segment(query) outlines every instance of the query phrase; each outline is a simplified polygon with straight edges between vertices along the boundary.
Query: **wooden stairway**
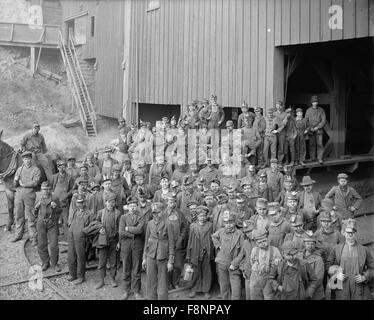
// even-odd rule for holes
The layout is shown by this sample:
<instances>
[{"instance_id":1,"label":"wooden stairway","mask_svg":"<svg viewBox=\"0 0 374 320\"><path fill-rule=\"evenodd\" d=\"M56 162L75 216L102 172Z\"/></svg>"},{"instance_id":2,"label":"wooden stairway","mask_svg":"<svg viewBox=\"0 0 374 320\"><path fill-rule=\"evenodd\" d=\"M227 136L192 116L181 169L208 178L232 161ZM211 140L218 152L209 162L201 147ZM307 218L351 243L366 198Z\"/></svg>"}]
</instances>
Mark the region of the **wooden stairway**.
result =
<instances>
[{"instance_id":1,"label":"wooden stairway","mask_svg":"<svg viewBox=\"0 0 374 320\"><path fill-rule=\"evenodd\" d=\"M69 40L67 45L65 45L61 32L60 33L60 50L64 63L67 73L71 90L76 104L80 108L78 109L81 122L84 129L88 136L97 136L96 120L96 116L90 96L82 73L77 55L75 50L75 46L72 34L69 35Z\"/></svg>"}]
</instances>

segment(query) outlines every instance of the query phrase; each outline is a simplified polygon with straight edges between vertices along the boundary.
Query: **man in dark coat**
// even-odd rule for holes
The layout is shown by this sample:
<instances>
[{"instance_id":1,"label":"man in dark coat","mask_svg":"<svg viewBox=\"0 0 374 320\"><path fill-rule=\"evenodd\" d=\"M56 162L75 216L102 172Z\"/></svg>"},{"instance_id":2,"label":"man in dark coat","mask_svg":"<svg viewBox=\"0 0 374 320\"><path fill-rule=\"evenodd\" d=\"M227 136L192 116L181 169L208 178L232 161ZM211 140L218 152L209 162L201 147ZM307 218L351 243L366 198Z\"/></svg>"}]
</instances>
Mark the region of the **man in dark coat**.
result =
<instances>
[{"instance_id":1,"label":"man in dark coat","mask_svg":"<svg viewBox=\"0 0 374 320\"><path fill-rule=\"evenodd\" d=\"M163 218L163 203L154 203L152 207L153 219L148 223L146 233L142 266L145 271L146 269L146 292L148 300L168 300L168 272L171 272L173 268L175 251L175 244L174 235L172 227L168 221Z\"/></svg>"},{"instance_id":2,"label":"man in dark coat","mask_svg":"<svg viewBox=\"0 0 374 320\"><path fill-rule=\"evenodd\" d=\"M171 288L180 285L180 279L181 273L183 269L188 239L188 223L181 211L177 209L176 204L176 199L174 195L170 193L167 198L167 206L164 213L164 217L168 222L171 226L174 234L173 238L176 242L175 245L175 256L173 270L170 274L170 278L169 282Z\"/></svg>"},{"instance_id":3,"label":"man in dark coat","mask_svg":"<svg viewBox=\"0 0 374 320\"><path fill-rule=\"evenodd\" d=\"M326 123L326 116L324 111L318 104L318 98L315 94L311 98L311 102L312 106L307 109L305 116L306 121L307 125L307 129L305 130L305 134L309 134L309 150L311 161L315 161L316 157L316 150L317 152L317 158L320 164L323 164L323 154L324 150L323 143L323 129Z\"/></svg>"},{"instance_id":4,"label":"man in dark coat","mask_svg":"<svg viewBox=\"0 0 374 320\"><path fill-rule=\"evenodd\" d=\"M358 244L356 239L357 233L356 220L352 219L344 220L344 235L346 238L346 242L336 245L330 253L326 264L326 268L331 276L336 276L337 280L342 281L342 288L334 290L335 294L336 300L367 300L371 298L370 296L369 283L374 276L374 260L371 253L368 248Z\"/></svg>"},{"instance_id":5,"label":"man in dark coat","mask_svg":"<svg viewBox=\"0 0 374 320\"><path fill-rule=\"evenodd\" d=\"M250 259L252 250L254 246L253 244L252 237L253 226L249 220L243 221L243 227L242 231L245 237L242 247L239 254L231 263L234 268L239 268L240 272L241 271L245 281L245 290L246 300L250 300L250 285L251 267L251 263Z\"/></svg>"},{"instance_id":6,"label":"man in dark coat","mask_svg":"<svg viewBox=\"0 0 374 320\"><path fill-rule=\"evenodd\" d=\"M322 197L318 191L313 191L313 186L315 182L310 176L304 176L300 185L305 189L298 193L298 203L299 201L298 207L304 211L307 217L307 221L310 225L309 229L315 232L317 228L317 217L321 209Z\"/></svg>"},{"instance_id":7,"label":"man in dark coat","mask_svg":"<svg viewBox=\"0 0 374 320\"><path fill-rule=\"evenodd\" d=\"M46 271L49 267L51 262L53 268L57 272L62 271L58 264L59 253L58 238L58 221L62 210L59 203L59 199L51 194L51 187L50 182L46 181L41 184L41 196L37 198L34 210L34 214L37 218L38 251L42 264L42 271ZM50 249L50 255L48 252L48 244Z\"/></svg>"},{"instance_id":8,"label":"man in dark coat","mask_svg":"<svg viewBox=\"0 0 374 320\"><path fill-rule=\"evenodd\" d=\"M116 251L118 243L118 233L119 227L120 211L115 208L116 204L116 195L113 193L109 193L104 196L105 208L98 211L96 220L102 223L103 227L100 231L101 234L105 234L107 239L107 245L102 247L98 249L99 259L99 264L98 268L100 277L98 284L96 285L96 289L100 289L105 285L104 280L106 275L107 265L108 262L109 266L110 281L113 288L118 286L115 280L116 272Z\"/></svg>"},{"instance_id":9,"label":"man in dark coat","mask_svg":"<svg viewBox=\"0 0 374 320\"><path fill-rule=\"evenodd\" d=\"M204 293L204 298L209 299L210 295L209 293L212 281L211 265L211 261L214 257L212 238L212 223L207 220L208 208L204 206L199 206L197 209L197 221L191 224L190 229L186 257L186 263L191 264L194 271L192 281L193 285L189 297L191 298L195 297L196 293L199 292Z\"/></svg>"},{"instance_id":10,"label":"man in dark coat","mask_svg":"<svg viewBox=\"0 0 374 320\"><path fill-rule=\"evenodd\" d=\"M267 228L269 233L268 237L270 245L276 247L280 249L284 241L286 235L291 232L291 225L289 221L286 221L282 213L281 207L278 202L272 202L268 204L268 212L269 222Z\"/></svg>"},{"instance_id":11,"label":"man in dark coat","mask_svg":"<svg viewBox=\"0 0 374 320\"><path fill-rule=\"evenodd\" d=\"M221 296L223 300L239 300L241 296L241 271L232 265L232 261L238 256L244 241L244 234L236 228L235 215L226 210L223 218L224 226L212 235L212 240L217 252L215 261L217 265L217 270Z\"/></svg>"},{"instance_id":12,"label":"man in dark coat","mask_svg":"<svg viewBox=\"0 0 374 320\"><path fill-rule=\"evenodd\" d=\"M298 250L294 242L289 241L285 241L282 247L282 254L284 259L278 266L274 266L271 271L269 277L270 284L272 287L279 295L279 300L300 300L311 299L313 294L315 291L317 282L317 278L309 264L297 258Z\"/></svg>"},{"instance_id":13,"label":"man in dark coat","mask_svg":"<svg viewBox=\"0 0 374 320\"><path fill-rule=\"evenodd\" d=\"M316 240L309 235L304 238L304 243L305 249L303 252L303 258L306 263L310 266L316 276L317 280L315 286L313 288L314 292L310 292L312 300L322 300L325 298L323 282L325 273L325 268L324 263L319 251L316 248Z\"/></svg>"},{"instance_id":14,"label":"man in dark coat","mask_svg":"<svg viewBox=\"0 0 374 320\"><path fill-rule=\"evenodd\" d=\"M138 201L136 198L132 198L127 201L128 213L121 216L119 224L119 236L121 249L121 253L123 265L123 270L124 290L123 301L128 298L131 287L134 292L135 298L136 300L143 299L140 292L141 288L141 267L144 245L144 237L145 229L148 217L144 214L142 216L138 208Z\"/></svg>"},{"instance_id":15,"label":"man in dark coat","mask_svg":"<svg viewBox=\"0 0 374 320\"><path fill-rule=\"evenodd\" d=\"M68 220L70 201L72 194L74 184L74 180L66 171L66 162L60 159L57 163L58 170L59 172L53 175L51 185L52 183L52 191L53 195L59 199L61 208L62 209L61 218L63 226L64 237L67 237L68 231Z\"/></svg>"},{"instance_id":16,"label":"man in dark coat","mask_svg":"<svg viewBox=\"0 0 374 320\"><path fill-rule=\"evenodd\" d=\"M269 283L269 274L273 267L278 265L282 258L278 248L270 245L269 244L267 231L263 229L257 229L252 232L252 237L256 244L251 253L250 258L251 269L250 284L250 292L251 300L275 300L274 292Z\"/></svg>"},{"instance_id":17,"label":"man in dark coat","mask_svg":"<svg viewBox=\"0 0 374 320\"><path fill-rule=\"evenodd\" d=\"M69 217L68 248L68 265L70 276L67 281L74 281L73 283L77 285L83 283L85 279L86 263L86 236L83 231L84 228L88 226L93 219L90 211L87 210L85 194L79 194L71 200L76 202Z\"/></svg>"}]
</instances>

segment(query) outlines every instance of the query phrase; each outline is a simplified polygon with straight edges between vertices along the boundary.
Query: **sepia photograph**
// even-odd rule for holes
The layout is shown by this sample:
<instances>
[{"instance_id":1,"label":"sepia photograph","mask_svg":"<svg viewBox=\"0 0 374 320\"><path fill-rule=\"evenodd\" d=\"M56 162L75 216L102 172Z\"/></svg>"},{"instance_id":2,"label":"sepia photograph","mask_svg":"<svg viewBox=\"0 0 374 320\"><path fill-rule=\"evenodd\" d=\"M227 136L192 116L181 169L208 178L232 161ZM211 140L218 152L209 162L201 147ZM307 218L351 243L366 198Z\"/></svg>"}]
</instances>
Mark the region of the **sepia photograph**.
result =
<instances>
[{"instance_id":1,"label":"sepia photograph","mask_svg":"<svg viewBox=\"0 0 374 320\"><path fill-rule=\"evenodd\" d=\"M374 0L0 0L0 301L53 300L119 300L144 317L160 315L170 318L205 315L231 317L242 314L234 300L337 300L374 300Z\"/></svg>"}]
</instances>

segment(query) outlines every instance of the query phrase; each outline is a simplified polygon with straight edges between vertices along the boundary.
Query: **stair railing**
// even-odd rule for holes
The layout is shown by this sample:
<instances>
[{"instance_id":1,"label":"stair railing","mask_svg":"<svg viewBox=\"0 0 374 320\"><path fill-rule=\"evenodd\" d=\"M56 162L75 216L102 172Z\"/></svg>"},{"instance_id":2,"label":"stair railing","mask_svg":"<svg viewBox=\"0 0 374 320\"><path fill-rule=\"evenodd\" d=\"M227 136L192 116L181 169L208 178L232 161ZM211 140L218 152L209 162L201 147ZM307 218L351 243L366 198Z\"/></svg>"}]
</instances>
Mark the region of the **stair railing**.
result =
<instances>
[{"instance_id":1,"label":"stair railing","mask_svg":"<svg viewBox=\"0 0 374 320\"><path fill-rule=\"evenodd\" d=\"M89 92L87 88L83 74L81 70L79 61L78 57L76 53L75 46L74 38L70 30L69 33L70 47L74 57L73 61L76 61L76 68L78 73L81 80L81 86L83 90L82 90L88 107L88 111L90 115L95 133L96 134L97 134L96 127L96 119L97 121L96 115L90 96Z\"/></svg>"},{"instance_id":2,"label":"stair railing","mask_svg":"<svg viewBox=\"0 0 374 320\"><path fill-rule=\"evenodd\" d=\"M68 71L70 85L72 89L73 92L73 96L76 103L79 107L78 109L80 118L84 130L87 134L86 124L87 120L82 103L79 97L79 91L76 84L74 74L72 70L72 67L69 60L67 56L67 52L63 39L61 32L59 30L60 44L60 48L61 56L62 56L65 67Z\"/></svg>"}]
</instances>

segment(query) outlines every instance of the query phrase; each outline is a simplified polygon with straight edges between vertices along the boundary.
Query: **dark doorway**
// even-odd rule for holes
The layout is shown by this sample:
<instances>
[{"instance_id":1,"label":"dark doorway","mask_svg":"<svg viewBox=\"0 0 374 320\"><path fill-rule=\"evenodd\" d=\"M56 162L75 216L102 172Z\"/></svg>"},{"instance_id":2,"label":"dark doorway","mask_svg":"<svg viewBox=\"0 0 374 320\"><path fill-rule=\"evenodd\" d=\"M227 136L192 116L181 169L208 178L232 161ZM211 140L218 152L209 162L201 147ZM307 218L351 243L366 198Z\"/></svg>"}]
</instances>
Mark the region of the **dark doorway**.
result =
<instances>
[{"instance_id":1,"label":"dark doorway","mask_svg":"<svg viewBox=\"0 0 374 320\"><path fill-rule=\"evenodd\" d=\"M73 19L71 20L66 21L66 29L67 31L66 36L66 40L68 44L69 42L69 34L75 35L74 34L75 24L75 20Z\"/></svg>"},{"instance_id":2,"label":"dark doorway","mask_svg":"<svg viewBox=\"0 0 374 320\"><path fill-rule=\"evenodd\" d=\"M138 119L142 121L152 122L150 123L154 126L157 120L161 120L165 116L169 118L169 121L171 117L175 115L177 119L179 119L180 113L180 105L169 105L147 104L139 104L138 115Z\"/></svg>"},{"instance_id":3,"label":"dark doorway","mask_svg":"<svg viewBox=\"0 0 374 320\"><path fill-rule=\"evenodd\" d=\"M338 156L353 154L367 154L374 144L374 83L373 79L374 69L374 37L348 40L332 41L321 43L298 45L284 47L285 59L285 104L295 109L300 106L304 111L311 105L310 98L313 94L318 94L320 105L325 111L327 119L333 132L345 132L345 140L338 139L343 145L339 148ZM329 137L325 133L324 138L325 144ZM343 119L342 121L336 119Z\"/></svg>"}]
</instances>

